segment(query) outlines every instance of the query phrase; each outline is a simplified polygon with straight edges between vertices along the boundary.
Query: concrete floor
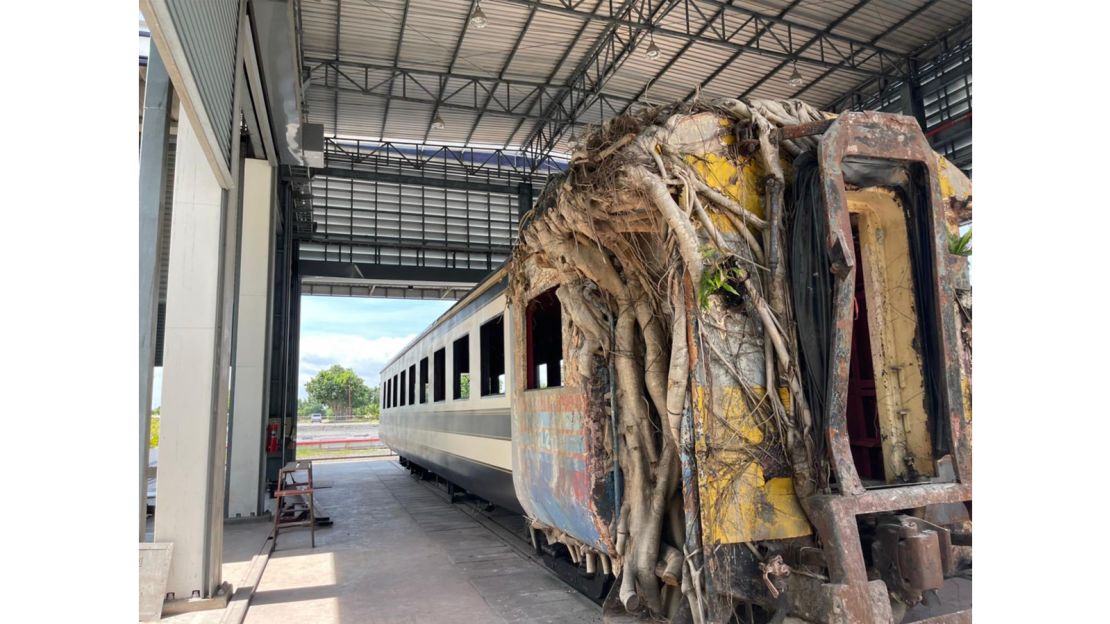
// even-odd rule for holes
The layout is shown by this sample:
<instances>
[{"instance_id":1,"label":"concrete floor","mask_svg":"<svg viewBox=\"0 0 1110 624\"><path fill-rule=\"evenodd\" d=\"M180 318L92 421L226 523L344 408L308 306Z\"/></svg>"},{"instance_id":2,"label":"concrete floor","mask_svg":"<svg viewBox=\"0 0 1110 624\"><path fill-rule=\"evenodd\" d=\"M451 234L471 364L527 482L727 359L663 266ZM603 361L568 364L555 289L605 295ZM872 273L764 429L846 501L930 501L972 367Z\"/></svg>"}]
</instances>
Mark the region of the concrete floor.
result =
<instances>
[{"instance_id":1,"label":"concrete floor","mask_svg":"<svg viewBox=\"0 0 1110 624\"><path fill-rule=\"evenodd\" d=\"M444 494L411 477L394 459L317 462L314 467L315 479L330 486L317 491L318 500L335 524L316 530L316 549L310 548L307 528L282 532L246 615L247 624L292 623L524 623L600 623L600 608L562 582L526 555L528 549L491 521L479 522L460 507L446 502ZM253 555L262 547L268 524L242 523L225 527L224 578L237 587ZM220 611L179 615L162 620L173 624L206 624L219 621Z\"/></svg>"},{"instance_id":2,"label":"concrete floor","mask_svg":"<svg viewBox=\"0 0 1110 624\"><path fill-rule=\"evenodd\" d=\"M601 623L600 608L562 582L527 554L530 547L512 533L522 529L518 518L503 512L490 517L476 512L471 503L450 504L442 490L414 479L392 458L315 462L318 501L335 524L316 530L316 549L310 548L308 529L288 530L280 536L245 617L246 624L297 623L341 624L346 623L525 623L567 624ZM239 589L253 557L264 544L271 527L270 522L246 521L225 524L223 578ZM946 605L953 600L964 608L970 607L970 580L950 579L940 597ZM219 610L181 614L161 620L168 624L218 624L225 613ZM909 622L949 610L921 604L906 615Z\"/></svg>"},{"instance_id":3,"label":"concrete floor","mask_svg":"<svg viewBox=\"0 0 1110 624\"><path fill-rule=\"evenodd\" d=\"M225 523L224 531L224 547L222 571L222 578L236 588L240 586L250 566L252 558L257 555L264 544L272 528L272 522L264 521L237 521ZM181 614L162 618L161 622L167 624L218 624L223 614L222 610L208 610Z\"/></svg>"}]
</instances>

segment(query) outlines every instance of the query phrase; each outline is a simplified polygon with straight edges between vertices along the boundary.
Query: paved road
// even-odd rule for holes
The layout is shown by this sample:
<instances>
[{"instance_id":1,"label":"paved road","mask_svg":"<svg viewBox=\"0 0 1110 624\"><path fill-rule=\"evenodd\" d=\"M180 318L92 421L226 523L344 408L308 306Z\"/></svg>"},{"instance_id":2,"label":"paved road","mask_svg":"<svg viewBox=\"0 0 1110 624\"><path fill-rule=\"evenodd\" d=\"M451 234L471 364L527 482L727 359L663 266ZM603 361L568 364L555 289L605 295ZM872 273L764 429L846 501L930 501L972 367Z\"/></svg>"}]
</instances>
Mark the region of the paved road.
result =
<instances>
[{"instance_id":1,"label":"paved road","mask_svg":"<svg viewBox=\"0 0 1110 624\"><path fill-rule=\"evenodd\" d=\"M315 424L300 422L297 427L297 441L328 439L338 439L368 437L374 437L378 435L378 426L367 423L319 423Z\"/></svg>"}]
</instances>

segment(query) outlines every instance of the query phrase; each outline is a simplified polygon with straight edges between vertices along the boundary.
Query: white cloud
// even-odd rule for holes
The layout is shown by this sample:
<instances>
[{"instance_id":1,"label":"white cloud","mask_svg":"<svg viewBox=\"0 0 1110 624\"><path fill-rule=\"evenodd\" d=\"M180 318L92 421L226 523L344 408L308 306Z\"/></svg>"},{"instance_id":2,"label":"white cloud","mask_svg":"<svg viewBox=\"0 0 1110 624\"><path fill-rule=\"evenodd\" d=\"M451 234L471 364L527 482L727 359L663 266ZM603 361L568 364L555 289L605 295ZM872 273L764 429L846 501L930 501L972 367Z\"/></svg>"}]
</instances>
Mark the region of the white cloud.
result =
<instances>
[{"instance_id":1,"label":"white cloud","mask_svg":"<svg viewBox=\"0 0 1110 624\"><path fill-rule=\"evenodd\" d=\"M363 378L372 387L379 384L379 374L382 367L415 337L415 334L398 337L383 337L367 338L359 335L341 334L312 334L302 335L300 345L300 362L298 394L305 397L304 386L316 373L335 364L352 369Z\"/></svg>"}]
</instances>

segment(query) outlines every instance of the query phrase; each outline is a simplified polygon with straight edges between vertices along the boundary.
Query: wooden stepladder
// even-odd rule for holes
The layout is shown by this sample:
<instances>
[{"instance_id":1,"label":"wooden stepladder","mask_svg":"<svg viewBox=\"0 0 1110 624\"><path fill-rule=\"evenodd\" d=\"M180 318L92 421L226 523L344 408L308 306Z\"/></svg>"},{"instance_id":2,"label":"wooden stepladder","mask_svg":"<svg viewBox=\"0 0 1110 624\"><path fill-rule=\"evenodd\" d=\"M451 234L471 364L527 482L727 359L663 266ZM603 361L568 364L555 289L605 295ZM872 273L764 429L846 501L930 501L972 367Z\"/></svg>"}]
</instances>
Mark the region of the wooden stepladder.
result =
<instances>
[{"instance_id":1,"label":"wooden stepladder","mask_svg":"<svg viewBox=\"0 0 1110 624\"><path fill-rule=\"evenodd\" d=\"M315 527L316 523L314 497L312 461L295 461L287 464L279 472L278 486L275 492L276 504L273 535L275 550L277 546L277 540L280 530L301 527L309 527L311 532L311 545L315 548Z\"/></svg>"}]
</instances>

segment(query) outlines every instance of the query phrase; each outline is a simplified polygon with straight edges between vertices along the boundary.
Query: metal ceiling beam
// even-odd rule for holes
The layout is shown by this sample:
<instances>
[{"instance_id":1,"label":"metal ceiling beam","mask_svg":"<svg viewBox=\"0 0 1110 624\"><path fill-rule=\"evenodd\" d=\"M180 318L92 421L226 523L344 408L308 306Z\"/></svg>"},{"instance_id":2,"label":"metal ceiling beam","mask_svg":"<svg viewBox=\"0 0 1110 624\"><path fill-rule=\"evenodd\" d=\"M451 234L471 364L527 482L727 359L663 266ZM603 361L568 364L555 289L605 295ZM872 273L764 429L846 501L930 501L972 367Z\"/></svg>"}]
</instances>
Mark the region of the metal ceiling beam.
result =
<instances>
[{"instance_id":1,"label":"metal ceiling beam","mask_svg":"<svg viewBox=\"0 0 1110 624\"><path fill-rule=\"evenodd\" d=\"M634 103L639 102L651 86L669 70L695 42L689 39L683 46L653 77L646 82L644 86L620 112L621 115L628 111ZM720 17L725 11L725 6L721 6L714 15L705 22L696 34L700 36L709 29L716 19ZM734 0L729 0L730 5Z\"/></svg>"},{"instance_id":2,"label":"metal ceiling beam","mask_svg":"<svg viewBox=\"0 0 1110 624\"><path fill-rule=\"evenodd\" d=\"M879 34L869 40L869 43L873 44L877 43L894 32L913 19L936 4L940 0L928 0ZM791 96L791 98L798 98L807 91L834 73L837 69L831 68L825 71L819 76L805 85Z\"/></svg>"},{"instance_id":3,"label":"metal ceiling beam","mask_svg":"<svg viewBox=\"0 0 1110 624\"><path fill-rule=\"evenodd\" d=\"M438 101L435 95L429 95L423 87L411 90L405 88L401 89L402 93L414 93L414 95L392 95L361 87L358 83L348 81L338 85L329 83L323 85L313 84L310 88L316 90L355 92L363 96L380 99L431 105L437 106L441 109L456 110L479 113L483 110L476 102L469 104L458 103L451 101ZM490 112L516 118L533 119L540 119L540 115L523 113L516 110L524 101L517 105ZM404 80L408 79L410 83L415 83L410 74L402 71L395 79ZM474 95L479 91L485 91L478 85L470 85L473 89ZM386 84L392 88L394 80L389 80Z\"/></svg>"},{"instance_id":4,"label":"metal ceiling beam","mask_svg":"<svg viewBox=\"0 0 1110 624\"><path fill-rule=\"evenodd\" d=\"M403 42L411 0L405 0L401 22L393 57L392 70L396 72L399 64L401 47ZM385 137L386 127L390 106L391 99L387 99L383 113L379 136Z\"/></svg>"},{"instance_id":5,"label":"metal ceiling beam","mask_svg":"<svg viewBox=\"0 0 1110 624\"><path fill-rule=\"evenodd\" d=\"M454 71L462 45L466 36L469 31L471 17L479 0L471 0L469 8L463 20L462 28L457 39L455 47L453 51L447 72L449 74ZM427 143L434 121L437 115L447 87L447 80L441 80L439 91L430 119L423 138L422 143Z\"/></svg>"},{"instance_id":6,"label":"metal ceiling beam","mask_svg":"<svg viewBox=\"0 0 1110 624\"><path fill-rule=\"evenodd\" d=\"M820 41L822 36L828 34L846 20L869 4L873 0L860 0L847 11L843 13L821 31L811 38L797 50L793 59L788 58L783 60L774 68L740 94L741 98L748 96L774 76L784 69L792 62L796 64L799 59L799 55ZM847 69L855 56L854 50L850 50L851 54L839 65L835 65L830 69ZM902 57L901 61L908 73L910 64L908 60ZM882 57L880 56L880 65L882 65Z\"/></svg>"},{"instance_id":7,"label":"metal ceiling beam","mask_svg":"<svg viewBox=\"0 0 1110 624\"><path fill-rule=\"evenodd\" d=\"M442 108L486 114L496 114L523 119L544 119L550 108L562 106L555 95L566 87L524 80L502 79L464 74L397 68L371 63L344 62L338 65L331 59L308 59L313 65L308 75L324 72L323 83L313 82L309 89L346 91L380 99L401 101L430 104ZM629 101L626 97L588 93L596 98L591 102L614 111ZM372 70L389 72L388 76L382 79L368 75ZM438 95L440 84L451 86L441 99ZM584 98L588 92L583 91L576 99ZM540 111L532 112L538 102Z\"/></svg>"},{"instance_id":8,"label":"metal ceiling beam","mask_svg":"<svg viewBox=\"0 0 1110 624\"><path fill-rule=\"evenodd\" d=\"M411 282L424 281L437 282L478 283L491 272L484 269L475 269L388 265L365 263L310 260L298 260L298 273L300 277L314 277L379 280L398 280Z\"/></svg>"},{"instance_id":9,"label":"metal ceiling beam","mask_svg":"<svg viewBox=\"0 0 1110 624\"><path fill-rule=\"evenodd\" d=\"M415 175L391 173L371 170L327 166L323 168L313 170L315 176L336 179L344 179L414 186L421 186L478 192L506 194L515 196L518 192L518 183L502 183L454 179Z\"/></svg>"},{"instance_id":10,"label":"metal ceiling beam","mask_svg":"<svg viewBox=\"0 0 1110 624\"><path fill-rule=\"evenodd\" d=\"M361 298L391 298L433 300L457 300L466 295L476 284L466 283L451 285L399 284L386 281L375 281L367 280L355 282L337 281L331 282L308 279L301 282L301 295Z\"/></svg>"},{"instance_id":11,"label":"metal ceiling beam","mask_svg":"<svg viewBox=\"0 0 1110 624\"><path fill-rule=\"evenodd\" d=\"M545 81L547 83L551 83L557 75L589 25L591 21L583 20L577 31L550 72ZM520 130L525 120L522 118L517 123L512 132L506 140L504 146L507 148ZM591 13L596 13L605 4L606 0L597 0ZM538 99L532 102L528 109L529 114L539 101Z\"/></svg>"},{"instance_id":12,"label":"metal ceiling beam","mask_svg":"<svg viewBox=\"0 0 1110 624\"><path fill-rule=\"evenodd\" d=\"M536 178L536 168L521 152L508 150L421 144L390 141L364 141L356 139L348 140L325 138L325 158L328 163L341 163L345 166L352 164L400 170L409 169L422 175L438 173L447 173L515 181L528 181ZM548 160L549 164L540 175L545 175L552 170L562 170L566 164Z\"/></svg>"},{"instance_id":13,"label":"metal ceiling beam","mask_svg":"<svg viewBox=\"0 0 1110 624\"><path fill-rule=\"evenodd\" d=\"M908 56L917 60L918 64L923 64L956 52L962 51L963 47L970 44L971 36L972 16L967 18L932 40L923 44L911 52ZM863 81L851 89L825 105L821 109L833 111L841 110L847 100L853 99L858 102L879 93L895 85L899 81L890 81L885 84L877 78L871 78ZM933 48L940 47L939 51L933 53Z\"/></svg>"},{"instance_id":14,"label":"metal ceiling beam","mask_svg":"<svg viewBox=\"0 0 1110 624\"><path fill-rule=\"evenodd\" d=\"M605 85L646 33L646 29L630 31L628 40L623 40L619 35L619 28L624 17L636 11L641 19L645 19L642 3L638 4L633 0L626 0L617 14L623 19L610 21L601 35L593 44L566 82L567 88L557 96L558 107L549 109L547 114L533 129L525 140L523 148L536 161L540 161L551 152L562 133L600 99ZM654 23L677 5L680 0L670 0L670 2L660 2L646 18L648 24ZM585 96L574 100L575 91L583 91ZM570 96L569 107L562 104ZM613 108L611 113L616 114L618 110ZM601 116L605 116L602 105Z\"/></svg>"},{"instance_id":15,"label":"metal ceiling beam","mask_svg":"<svg viewBox=\"0 0 1110 624\"><path fill-rule=\"evenodd\" d=\"M314 74L324 67L327 71L336 72L338 76L327 75L326 79L342 80L352 87L373 92L388 91L383 88L400 78L408 79L411 86L429 97L433 96L431 88L437 88L442 81L454 82L456 86L447 99L471 86L476 86L485 93L497 98L497 93L509 87L534 90L538 89L550 94L568 87L564 84L556 84L546 81L476 75L460 72L440 71L417 68L404 68L379 63L343 60L338 63L332 59L311 56L305 58L308 76ZM627 96L605 95L607 99L623 102L630 100ZM383 72L390 75L384 78L369 77L369 72ZM582 93L581 98L591 92L587 89L574 89ZM518 101L514 108L523 105ZM427 77L423 82L417 77ZM427 82L436 82L428 86ZM532 97L530 92L526 97Z\"/></svg>"},{"instance_id":16,"label":"metal ceiling beam","mask_svg":"<svg viewBox=\"0 0 1110 624\"><path fill-rule=\"evenodd\" d=\"M498 81L503 79L515 56L533 21L537 11L537 5L533 5L529 12L526 22L520 30L512 48L506 58L497 76ZM491 90L487 95L482 105L482 112L479 113L466 136L463 144L469 144L475 132L479 126L485 114L485 112L493 96L493 92Z\"/></svg>"},{"instance_id":17,"label":"metal ceiling beam","mask_svg":"<svg viewBox=\"0 0 1110 624\"><path fill-rule=\"evenodd\" d=\"M704 88L746 51L745 49L738 49L732 54L728 60L721 64L707 77L698 86L691 90L682 100L688 100ZM777 18L783 18L791 11L800 4L803 0L795 0L785 7L778 13ZM766 25L756 32L748 41L748 45L752 44L762 36L770 26Z\"/></svg>"},{"instance_id":18,"label":"metal ceiling beam","mask_svg":"<svg viewBox=\"0 0 1110 624\"><path fill-rule=\"evenodd\" d=\"M822 53L812 57L797 59L816 66L837 67L859 47L876 53L886 69L876 70L857 63L849 63L840 69L870 76L883 76L896 75L905 66L906 56L900 53L822 29L733 5L726 5L726 10L707 32L697 35L693 31L706 21L697 3L711 0L680 0L685 18L683 31L656 25L648 21L628 19L627 2L621 5L621 10L609 9L608 14L587 12L564 4L539 4L541 10L575 16L581 19L604 22L610 27L623 26L634 32L649 30L656 36L664 36L737 50L741 49L773 59L792 61L798 57L798 50L785 41L787 32L816 38L821 45ZM752 18L756 30L765 29L768 35L751 44L743 44L732 41L740 33L741 18L730 25L729 14L745 19ZM531 6L534 0L501 0L509 3ZM826 60L826 50L841 60Z\"/></svg>"}]
</instances>

